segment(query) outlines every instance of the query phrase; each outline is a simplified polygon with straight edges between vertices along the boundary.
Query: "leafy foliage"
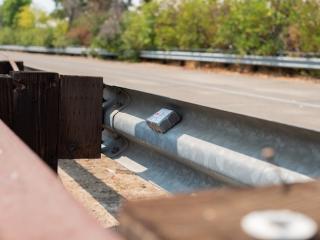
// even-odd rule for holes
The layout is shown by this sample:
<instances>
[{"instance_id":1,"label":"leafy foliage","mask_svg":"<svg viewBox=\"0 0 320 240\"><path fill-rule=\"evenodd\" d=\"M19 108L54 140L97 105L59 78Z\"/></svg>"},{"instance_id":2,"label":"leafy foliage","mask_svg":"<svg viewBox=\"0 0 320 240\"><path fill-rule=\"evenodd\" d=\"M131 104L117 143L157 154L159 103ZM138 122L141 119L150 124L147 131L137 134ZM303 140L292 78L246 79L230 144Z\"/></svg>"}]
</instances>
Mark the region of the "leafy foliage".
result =
<instances>
[{"instance_id":1,"label":"leafy foliage","mask_svg":"<svg viewBox=\"0 0 320 240\"><path fill-rule=\"evenodd\" d=\"M0 12L1 12L1 22L3 26L8 26L10 27L14 25L15 23L16 17L17 15L21 10L24 6L27 6L31 4L31 0L4 0L3 4L2 4Z\"/></svg>"},{"instance_id":2,"label":"leafy foliage","mask_svg":"<svg viewBox=\"0 0 320 240\"><path fill-rule=\"evenodd\" d=\"M314 0L204 0L145 0L140 7L129 8L131 0L56 0L57 8L53 13L49 15L30 7L31 0L5 0L0 9L0 22L2 26L0 33L0 44L12 44L58 46L76 45L98 47L120 53L126 58L134 58L141 49L153 49L210 50L214 49L241 54L276 55L285 52L320 52L320 0Z\"/></svg>"},{"instance_id":3,"label":"leafy foliage","mask_svg":"<svg viewBox=\"0 0 320 240\"><path fill-rule=\"evenodd\" d=\"M57 19L51 17L44 12L33 8L29 5L24 5L26 6L21 7L17 13L15 13L15 18L13 26L5 26L1 28L0 35L0 44L13 44L26 46L30 45L41 46L46 46L50 47L54 46L61 47L67 46L70 42L66 37L66 34L68 29L68 25L65 20Z\"/></svg>"},{"instance_id":4,"label":"leafy foliage","mask_svg":"<svg viewBox=\"0 0 320 240\"><path fill-rule=\"evenodd\" d=\"M21 8L21 9L16 16L16 26L19 28L29 29L35 27L35 24L36 18L34 13L30 7L31 6L25 6Z\"/></svg>"},{"instance_id":5,"label":"leafy foliage","mask_svg":"<svg viewBox=\"0 0 320 240\"><path fill-rule=\"evenodd\" d=\"M217 16L218 12L216 8L216 1L198 0L187 0L182 4L180 6L177 15L176 31L176 35L178 39L178 44L175 46L179 46L182 49L193 49L210 48L216 34L217 28L217 22L215 16Z\"/></svg>"},{"instance_id":6,"label":"leafy foliage","mask_svg":"<svg viewBox=\"0 0 320 240\"><path fill-rule=\"evenodd\" d=\"M221 21L218 32L218 37L216 40L217 45L226 48L230 48L236 52L242 54L256 54L263 55L274 54L279 51L281 44L278 38L274 38L273 34L274 26L276 26L276 20L275 15L276 13L270 5L270 1L266 0L243 0L241 1L229 1L229 13L221 18Z\"/></svg>"},{"instance_id":7,"label":"leafy foliage","mask_svg":"<svg viewBox=\"0 0 320 240\"><path fill-rule=\"evenodd\" d=\"M158 11L159 7L158 2L151 2L144 5L138 10L133 12L129 12L124 16L123 21L123 29L121 37L122 44L121 45L120 50L129 56L134 57L137 51L144 49L148 49L154 47L155 35L155 29L154 31L155 25L156 15Z\"/></svg>"}]
</instances>

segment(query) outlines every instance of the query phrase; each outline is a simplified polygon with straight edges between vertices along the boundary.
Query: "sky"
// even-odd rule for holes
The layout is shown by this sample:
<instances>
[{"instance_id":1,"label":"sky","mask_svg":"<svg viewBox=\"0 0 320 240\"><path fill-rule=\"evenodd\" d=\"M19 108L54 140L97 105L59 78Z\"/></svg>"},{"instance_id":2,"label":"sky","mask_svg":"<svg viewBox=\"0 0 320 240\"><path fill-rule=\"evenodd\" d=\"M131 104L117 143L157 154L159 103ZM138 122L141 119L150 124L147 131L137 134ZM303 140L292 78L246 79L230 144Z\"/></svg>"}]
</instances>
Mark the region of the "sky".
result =
<instances>
[{"instance_id":1,"label":"sky","mask_svg":"<svg viewBox=\"0 0 320 240\"><path fill-rule=\"evenodd\" d=\"M53 11L55 6L54 1L52 0L35 0L31 1L33 2L32 4L36 7L41 9L49 13ZM141 1L139 0L133 0L134 5L135 4L137 4ZM0 0L0 4L2 4L3 0Z\"/></svg>"},{"instance_id":2,"label":"sky","mask_svg":"<svg viewBox=\"0 0 320 240\"><path fill-rule=\"evenodd\" d=\"M47 12L52 12L54 10L55 6L55 5L53 0L34 0L31 2L33 2L32 4L38 8L39 8Z\"/></svg>"}]
</instances>

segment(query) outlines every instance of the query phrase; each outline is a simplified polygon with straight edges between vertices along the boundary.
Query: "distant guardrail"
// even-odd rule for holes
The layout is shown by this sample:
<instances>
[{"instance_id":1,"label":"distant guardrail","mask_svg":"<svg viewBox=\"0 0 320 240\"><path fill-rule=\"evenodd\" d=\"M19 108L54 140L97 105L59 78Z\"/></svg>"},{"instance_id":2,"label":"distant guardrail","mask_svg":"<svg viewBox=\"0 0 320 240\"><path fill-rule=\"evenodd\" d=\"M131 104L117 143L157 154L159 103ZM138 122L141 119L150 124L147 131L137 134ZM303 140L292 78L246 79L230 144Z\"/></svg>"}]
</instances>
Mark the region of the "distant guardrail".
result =
<instances>
[{"instance_id":1,"label":"distant guardrail","mask_svg":"<svg viewBox=\"0 0 320 240\"><path fill-rule=\"evenodd\" d=\"M34 53L55 54L77 55L90 55L94 54L105 57L116 57L117 55L113 53L107 51L103 49L96 48L76 47L56 48L52 48L37 46L26 46L6 45L0 45L0 50L15 51L27 52Z\"/></svg>"},{"instance_id":2,"label":"distant guardrail","mask_svg":"<svg viewBox=\"0 0 320 240\"><path fill-rule=\"evenodd\" d=\"M216 53L202 52L172 51L140 51L140 59L176 60L181 61L188 61L207 62L220 63L233 64L254 65L285 68L311 69L316 70L320 70L320 58L310 57L299 57L277 56L260 56L246 55L244 56L233 54ZM58 54L75 55L96 55L104 57L117 57L117 53L112 53L100 48L73 47L59 48L51 48L34 46L30 46L0 45L0 50L15 51L38 53Z\"/></svg>"},{"instance_id":3,"label":"distant guardrail","mask_svg":"<svg viewBox=\"0 0 320 240\"><path fill-rule=\"evenodd\" d=\"M253 65L268 66L286 68L314 69L320 70L320 58L311 58L276 56L256 56L248 55L244 56L232 54L213 53L203 52L196 52L174 51L142 51L139 57L146 59L172 60L187 61L210 62L219 63L236 64Z\"/></svg>"}]
</instances>

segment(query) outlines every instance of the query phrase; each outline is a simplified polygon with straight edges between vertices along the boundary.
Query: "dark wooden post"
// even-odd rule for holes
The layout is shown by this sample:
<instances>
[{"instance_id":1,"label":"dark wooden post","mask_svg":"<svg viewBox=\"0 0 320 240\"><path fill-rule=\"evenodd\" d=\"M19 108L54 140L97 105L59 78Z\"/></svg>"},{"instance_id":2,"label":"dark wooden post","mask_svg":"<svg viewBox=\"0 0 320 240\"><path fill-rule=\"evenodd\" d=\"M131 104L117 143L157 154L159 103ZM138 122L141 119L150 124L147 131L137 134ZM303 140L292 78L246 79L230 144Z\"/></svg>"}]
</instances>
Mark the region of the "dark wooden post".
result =
<instances>
[{"instance_id":1,"label":"dark wooden post","mask_svg":"<svg viewBox=\"0 0 320 240\"><path fill-rule=\"evenodd\" d=\"M12 79L10 76L6 75L0 75L0 118L7 126L12 127L12 92L13 86Z\"/></svg>"},{"instance_id":2,"label":"dark wooden post","mask_svg":"<svg viewBox=\"0 0 320 240\"><path fill-rule=\"evenodd\" d=\"M37 72L12 72L13 81L15 86L13 93L13 129L18 136L33 150L55 171L57 170L57 161L58 157L57 152L59 125L59 76L57 73Z\"/></svg>"}]
</instances>

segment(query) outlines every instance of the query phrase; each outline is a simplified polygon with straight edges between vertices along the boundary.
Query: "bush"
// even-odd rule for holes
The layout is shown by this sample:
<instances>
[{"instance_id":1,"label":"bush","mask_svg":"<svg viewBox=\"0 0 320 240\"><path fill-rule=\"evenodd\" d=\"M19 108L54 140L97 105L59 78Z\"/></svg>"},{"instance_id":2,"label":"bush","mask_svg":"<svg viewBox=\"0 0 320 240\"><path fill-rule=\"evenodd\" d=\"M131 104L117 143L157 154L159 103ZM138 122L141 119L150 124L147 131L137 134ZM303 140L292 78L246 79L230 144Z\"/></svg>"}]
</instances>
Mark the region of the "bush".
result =
<instances>
[{"instance_id":1,"label":"bush","mask_svg":"<svg viewBox=\"0 0 320 240\"><path fill-rule=\"evenodd\" d=\"M6 0L6 5L2 7L0 18L2 23L13 24L0 29L0 44L40 45L62 47L70 45L78 45L104 48L109 51L118 52L123 58L136 58L140 50L146 49L185 50L214 49L241 54L268 55L276 55L285 52L320 52L320 0L314 0L215 0L163 0L145 1L140 7L123 12L127 8L119 5L116 10L107 12L101 11L94 12L86 11L78 15L70 23L60 14L48 16L29 7L30 0ZM8 3L17 5L18 12L4 13Z\"/></svg>"},{"instance_id":2,"label":"bush","mask_svg":"<svg viewBox=\"0 0 320 240\"><path fill-rule=\"evenodd\" d=\"M68 24L66 21L62 20L58 20L56 25L52 30L51 28L52 34L52 36L51 45L55 47L67 47L70 43L70 42L66 35L68 31Z\"/></svg>"},{"instance_id":3,"label":"bush","mask_svg":"<svg viewBox=\"0 0 320 240\"><path fill-rule=\"evenodd\" d=\"M289 32L290 40L295 41L296 49L288 49L293 50L304 52L320 52L320 2L317 0L305 0L307 1L300 0L296 6L292 9L292 13ZM293 29L295 30L294 34L292 33Z\"/></svg>"},{"instance_id":4,"label":"bush","mask_svg":"<svg viewBox=\"0 0 320 240\"><path fill-rule=\"evenodd\" d=\"M198 0L187 0L182 2L181 1L177 14L177 21L174 34L176 36L178 44L174 47L178 47L181 49L187 49L185 50L194 49L209 48L213 46L213 42L216 35L217 25L217 19L216 17L218 13L217 9L217 5L216 1Z\"/></svg>"},{"instance_id":5,"label":"bush","mask_svg":"<svg viewBox=\"0 0 320 240\"><path fill-rule=\"evenodd\" d=\"M217 35L216 44L219 47L226 49L231 49L235 52L241 54L274 55L281 49L281 40L274 35L274 29L277 24L276 13L270 4L270 1L266 0L232 0L228 1L229 7L229 13L225 15L221 16L220 23Z\"/></svg>"},{"instance_id":6,"label":"bush","mask_svg":"<svg viewBox=\"0 0 320 240\"><path fill-rule=\"evenodd\" d=\"M1 29L0 34L0 44L5 45L15 44L16 42L15 35L13 31L9 27L5 27Z\"/></svg>"},{"instance_id":7,"label":"bush","mask_svg":"<svg viewBox=\"0 0 320 240\"><path fill-rule=\"evenodd\" d=\"M136 57L137 51L144 49L151 49L155 46L154 42L155 34L155 22L157 13L159 9L159 5L154 1L144 4L138 11L129 12L124 16L122 25L123 30L121 36L121 40L122 44L119 50L123 55L131 57Z\"/></svg>"},{"instance_id":8,"label":"bush","mask_svg":"<svg viewBox=\"0 0 320 240\"><path fill-rule=\"evenodd\" d=\"M162 2L159 7L159 9L155 16L157 16L155 20L154 31L155 36L154 37L154 43L155 47L154 48L167 50L178 47L178 40L179 36L177 35L176 26L177 18L179 13L177 4L178 5L177 1L172 1Z\"/></svg>"}]
</instances>

